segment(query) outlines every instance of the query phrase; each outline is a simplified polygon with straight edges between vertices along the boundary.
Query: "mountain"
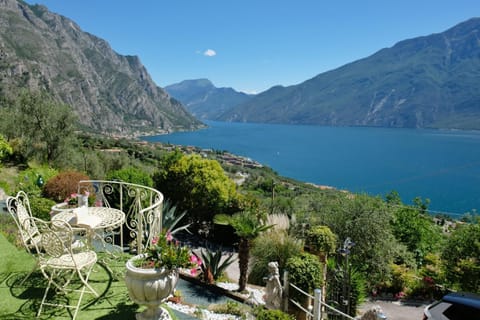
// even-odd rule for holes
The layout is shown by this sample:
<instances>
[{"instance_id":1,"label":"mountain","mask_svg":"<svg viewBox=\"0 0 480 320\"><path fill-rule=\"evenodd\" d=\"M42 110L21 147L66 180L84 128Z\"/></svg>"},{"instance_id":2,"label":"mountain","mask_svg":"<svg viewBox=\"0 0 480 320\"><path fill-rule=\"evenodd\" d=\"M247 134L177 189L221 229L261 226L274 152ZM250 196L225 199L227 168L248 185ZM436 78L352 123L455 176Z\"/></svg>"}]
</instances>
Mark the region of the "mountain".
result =
<instances>
[{"instance_id":1,"label":"mountain","mask_svg":"<svg viewBox=\"0 0 480 320\"><path fill-rule=\"evenodd\" d=\"M371 126L419 128L423 127L442 128L480 129L480 18L472 18L444 32L402 41L389 48L383 49L368 57L318 75L300 84L286 87L277 86L257 95L250 100L228 111L219 118L225 121L303 124L311 124L333 126Z\"/></svg>"},{"instance_id":2,"label":"mountain","mask_svg":"<svg viewBox=\"0 0 480 320\"><path fill-rule=\"evenodd\" d=\"M10 0L0 0L0 95L14 94L19 88L38 89L46 89L61 102L70 105L79 116L81 124L84 128L107 133L129 134L148 131L155 132L196 129L204 125L186 111L182 105L154 83L137 56L124 56L115 52L106 41L82 31L78 25L70 19L50 12L46 7L39 5L29 5L22 1Z\"/></svg>"},{"instance_id":3,"label":"mountain","mask_svg":"<svg viewBox=\"0 0 480 320\"><path fill-rule=\"evenodd\" d=\"M165 87L165 90L171 95L181 102L187 109L190 112L199 119L204 119L215 120L220 114L224 113L237 105L250 100L253 95L249 95L235 90L231 88L218 88L213 85L212 82L206 79L197 79L195 80L186 80L179 83L173 84Z\"/></svg>"}]
</instances>

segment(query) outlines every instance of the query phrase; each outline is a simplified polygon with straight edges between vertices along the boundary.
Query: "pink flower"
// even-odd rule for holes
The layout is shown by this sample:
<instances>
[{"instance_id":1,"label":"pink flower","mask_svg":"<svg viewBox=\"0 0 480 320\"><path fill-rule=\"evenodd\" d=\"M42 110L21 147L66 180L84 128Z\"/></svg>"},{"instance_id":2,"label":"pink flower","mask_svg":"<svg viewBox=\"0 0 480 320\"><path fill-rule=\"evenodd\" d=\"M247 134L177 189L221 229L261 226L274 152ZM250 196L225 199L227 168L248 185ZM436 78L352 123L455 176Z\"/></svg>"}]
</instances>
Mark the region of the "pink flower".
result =
<instances>
[{"instance_id":1,"label":"pink flower","mask_svg":"<svg viewBox=\"0 0 480 320\"><path fill-rule=\"evenodd\" d=\"M196 268L192 268L191 270L190 268L190 273L192 276L196 276L197 272L197 269Z\"/></svg>"},{"instance_id":2,"label":"pink flower","mask_svg":"<svg viewBox=\"0 0 480 320\"><path fill-rule=\"evenodd\" d=\"M173 239L173 238L170 232L167 232L166 236L166 240L168 241L172 241Z\"/></svg>"},{"instance_id":3,"label":"pink flower","mask_svg":"<svg viewBox=\"0 0 480 320\"><path fill-rule=\"evenodd\" d=\"M152 245L156 245L158 243L159 237L157 236L153 238L151 242Z\"/></svg>"},{"instance_id":4,"label":"pink flower","mask_svg":"<svg viewBox=\"0 0 480 320\"><path fill-rule=\"evenodd\" d=\"M195 255L191 255L190 258L190 262L195 265L198 266L200 266L202 263L201 259L199 258Z\"/></svg>"}]
</instances>

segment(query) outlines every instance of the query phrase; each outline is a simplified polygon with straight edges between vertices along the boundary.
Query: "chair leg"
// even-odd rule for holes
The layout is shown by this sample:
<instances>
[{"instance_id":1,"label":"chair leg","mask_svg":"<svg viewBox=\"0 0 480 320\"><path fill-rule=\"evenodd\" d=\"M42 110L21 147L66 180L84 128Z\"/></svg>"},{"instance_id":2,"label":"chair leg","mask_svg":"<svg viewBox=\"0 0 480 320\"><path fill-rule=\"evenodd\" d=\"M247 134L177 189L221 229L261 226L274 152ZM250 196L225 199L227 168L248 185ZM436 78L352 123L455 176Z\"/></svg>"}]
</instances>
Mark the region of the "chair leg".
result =
<instances>
[{"instance_id":1,"label":"chair leg","mask_svg":"<svg viewBox=\"0 0 480 320\"><path fill-rule=\"evenodd\" d=\"M80 305L83 298L83 296L87 288L88 288L89 292L91 293L97 298L99 297L98 293L92 288L88 282L89 277L93 269L94 264L93 264L89 267L88 267L84 278L81 273L81 270L77 270L80 279L83 284L78 300L72 320L75 320L76 317L79 309L80 309Z\"/></svg>"},{"instance_id":2,"label":"chair leg","mask_svg":"<svg viewBox=\"0 0 480 320\"><path fill-rule=\"evenodd\" d=\"M53 271L52 274L49 276L48 281L47 287L44 293L44 295L41 302L40 307L37 314L37 318L40 317L43 307L46 304L45 301L52 283L54 283L53 281L53 277L55 273ZM42 272L44 272L43 269Z\"/></svg>"},{"instance_id":3,"label":"chair leg","mask_svg":"<svg viewBox=\"0 0 480 320\"><path fill-rule=\"evenodd\" d=\"M35 272L38 267L38 266L36 263L34 266L27 276L21 281L19 285L22 286L29 277Z\"/></svg>"},{"instance_id":4,"label":"chair leg","mask_svg":"<svg viewBox=\"0 0 480 320\"><path fill-rule=\"evenodd\" d=\"M72 320L75 320L76 317L80 308L84 293L87 292L92 293L98 299L99 295L88 282L89 277L92 271L94 264L93 264L87 268L85 275L82 275L82 270L77 270L77 273L82 284L82 288L78 290L72 290L80 293L76 305L55 304L46 302L46 299L49 291L52 286L65 293L71 290L67 290L66 285L71 282L72 278L75 274L75 270L70 270L73 272L68 277L67 283L63 285L57 284L54 280L62 274L62 272L58 272L54 269L49 275L45 270L41 270L48 279L48 283L39 309L36 317L40 317L42 310L45 305L69 308L74 309L73 317Z\"/></svg>"},{"instance_id":5,"label":"chair leg","mask_svg":"<svg viewBox=\"0 0 480 320\"><path fill-rule=\"evenodd\" d=\"M78 274L81 281L84 285L84 289L87 288L97 299L99 296L99 295L93 287L88 283L89 277L92 271L95 264L94 262L90 267L88 267L84 277L81 273L81 270L78 270Z\"/></svg>"}]
</instances>

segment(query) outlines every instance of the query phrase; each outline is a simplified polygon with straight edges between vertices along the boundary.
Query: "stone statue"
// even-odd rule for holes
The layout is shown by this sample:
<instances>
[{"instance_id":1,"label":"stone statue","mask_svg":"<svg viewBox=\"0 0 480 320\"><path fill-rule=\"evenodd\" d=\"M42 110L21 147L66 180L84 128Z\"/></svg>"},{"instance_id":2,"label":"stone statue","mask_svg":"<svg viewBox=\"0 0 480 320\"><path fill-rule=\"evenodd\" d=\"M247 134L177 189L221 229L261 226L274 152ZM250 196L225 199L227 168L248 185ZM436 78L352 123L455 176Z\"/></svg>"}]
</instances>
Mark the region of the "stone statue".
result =
<instances>
[{"instance_id":1,"label":"stone statue","mask_svg":"<svg viewBox=\"0 0 480 320\"><path fill-rule=\"evenodd\" d=\"M278 262L269 262L268 264L269 276L265 278L266 282L265 304L267 308L272 309L280 309L282 301L282 297L283 289L280 280L278 266Z\"/></svg>"},{"instance_id":2,"label":"stone statue","mask_svg":"<svg viewBox=\"0 0 480 320\"><path fill-rule=\"evenodd\" d=\"M382 320L387 319L387 318L380 306L374 306L368 310L361 316L360 320Z\"/></svg>"}]
</instances>

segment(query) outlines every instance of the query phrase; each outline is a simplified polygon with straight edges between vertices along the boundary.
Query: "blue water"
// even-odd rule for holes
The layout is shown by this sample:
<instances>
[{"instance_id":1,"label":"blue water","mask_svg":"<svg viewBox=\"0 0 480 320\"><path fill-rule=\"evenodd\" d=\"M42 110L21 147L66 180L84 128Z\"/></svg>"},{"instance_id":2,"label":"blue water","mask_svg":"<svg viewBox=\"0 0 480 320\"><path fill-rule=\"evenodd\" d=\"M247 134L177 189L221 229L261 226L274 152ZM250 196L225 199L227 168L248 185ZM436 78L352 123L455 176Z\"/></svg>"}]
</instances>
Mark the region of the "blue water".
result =
<instances>
[{"instance_id":1,"label":"blue water","mask_svg":"<svg viewBox=\"0 0 480 320\"><path fill-rule=\"evenodd\" d=\"M281 175L303 181L353 191L383 196L394 189L399 193L403 201L410 204L416 196L432 200L429 208L433 211L438 211L458 215L480 208L480 132L468 131L349 127L330 127L217 122L208 121L209 128L193 132L187 132L143 138L148 141L154 141L222 150L251 158L270 167Z\"/></svg>"}]
</instances>

